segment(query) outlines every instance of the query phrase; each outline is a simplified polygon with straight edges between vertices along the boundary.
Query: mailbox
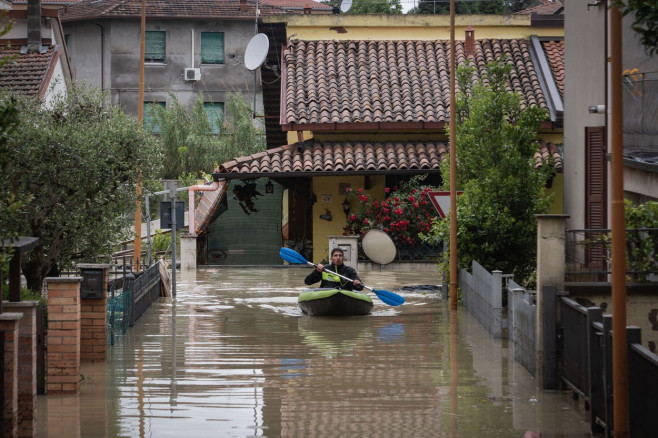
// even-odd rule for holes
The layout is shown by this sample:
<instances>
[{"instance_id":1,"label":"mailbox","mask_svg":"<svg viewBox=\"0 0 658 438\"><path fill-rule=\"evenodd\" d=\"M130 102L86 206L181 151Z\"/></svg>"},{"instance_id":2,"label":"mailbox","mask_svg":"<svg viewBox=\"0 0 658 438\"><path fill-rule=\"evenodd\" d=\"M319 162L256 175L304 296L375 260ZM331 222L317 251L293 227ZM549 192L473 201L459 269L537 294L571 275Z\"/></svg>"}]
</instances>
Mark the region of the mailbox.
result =
<instances>
[{"instance_id":1,"label":"mailbox","mask_svg":"<svg viewBox=\"0 0 658 438\"><path fill-rule=\"evenodd\" d=\"M81 298L102 299L104 296L103 283L104 273L103 269L81 269L82 279L80 290L80 294Z\"/></svg>"}]
</instances>

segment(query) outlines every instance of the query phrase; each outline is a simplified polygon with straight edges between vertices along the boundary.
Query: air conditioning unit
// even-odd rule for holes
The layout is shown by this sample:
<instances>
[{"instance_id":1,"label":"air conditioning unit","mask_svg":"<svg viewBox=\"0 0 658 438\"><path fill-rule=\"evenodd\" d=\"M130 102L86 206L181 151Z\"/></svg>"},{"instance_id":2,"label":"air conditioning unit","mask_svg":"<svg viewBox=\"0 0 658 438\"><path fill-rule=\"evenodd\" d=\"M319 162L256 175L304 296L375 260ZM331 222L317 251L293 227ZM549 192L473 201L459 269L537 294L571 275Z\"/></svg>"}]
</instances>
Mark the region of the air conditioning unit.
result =
<instances>
[{"instance_id":1,"label":"air conditioning unit","mask_svg":"<svg viewBox=\"0 0 658 438\"><path fill-rule=\"evenodd\" d=\"M200 70L199 68L185 68L184 71L184 80L187 81L197 81L201 79L201 75Z\"/></svg>"}]
</instances>

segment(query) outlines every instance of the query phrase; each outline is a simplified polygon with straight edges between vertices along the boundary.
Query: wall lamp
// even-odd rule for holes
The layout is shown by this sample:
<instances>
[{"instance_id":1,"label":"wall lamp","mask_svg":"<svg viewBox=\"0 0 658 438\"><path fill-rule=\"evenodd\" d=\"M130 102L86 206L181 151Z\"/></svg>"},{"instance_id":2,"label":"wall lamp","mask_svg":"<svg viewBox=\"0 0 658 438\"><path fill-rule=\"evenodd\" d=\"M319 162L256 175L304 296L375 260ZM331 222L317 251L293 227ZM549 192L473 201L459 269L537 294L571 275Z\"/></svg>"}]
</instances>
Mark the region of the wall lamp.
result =
<instances>
[{"instance_id":1,"label":"wall lamp","mask_svg":"<svg viewBox=\"0 0 658 438\"><path fill-rule=\"evenodd\" d=\"M606 105L593 105L588 107L588 112L594 114L604 114L606 111Z\"/></svg>"},{"instance_id":2,"label":"wall lamp","mask_svg":"<svg viewBox=\"0 0 658 438\"><path fill-rule=\"evenodd\" d=\"M343 211L345 213L346 217L347 218L351 210L351 205L347 198L345 198L341 205L342 205Z\"/></svg>"},{"instance_id":3,"label":"wall lamp","mask_svg":"<svg viewBox=\"0 0 658 438\"><path fill-rule=\"evenodd\" d=\"M268 178L268 181L265 186L265 193L268 194L273 194L274 190L274 187L272 182Z\"/></svg>"}]
</instances>

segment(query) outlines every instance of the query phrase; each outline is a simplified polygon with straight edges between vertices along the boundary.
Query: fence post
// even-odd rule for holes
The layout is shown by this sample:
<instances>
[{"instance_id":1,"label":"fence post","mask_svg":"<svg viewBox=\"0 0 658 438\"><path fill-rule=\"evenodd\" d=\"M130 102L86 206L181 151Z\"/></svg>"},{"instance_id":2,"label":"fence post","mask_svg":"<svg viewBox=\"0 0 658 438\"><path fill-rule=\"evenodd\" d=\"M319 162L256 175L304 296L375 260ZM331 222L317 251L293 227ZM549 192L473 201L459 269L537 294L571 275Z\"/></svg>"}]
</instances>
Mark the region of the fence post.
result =
<instances>
[{"instance_id":1,"label":"fence post","mask_svg":"<svg viewBox=\"0 0 658 438\"><path fill-rule=\"evenodd\" d=\"M181 254L181 270L195 270L197 266L197 235L192 233L182 233L180 237L181 239L181 246L180 250Z\"/></svg>"},{"instance_id":2,"label":"fence post","mask_svg":"<svg viewBox=\"0 0 658 438\"><path fill-rule=\"evenodd\" d=\"M79 264L78 267L81 271L82 276L84 279L86 270L100 270L102 273L100 284L94 284L95 287L102 291L102 296L88 297L81 291L81 361L104 362L106 358L107 328L107 298L110 264Z\"/></svg>"},{"instance_id":3,"label":"fence post","mask_svg":"<svg viewBox=\"0 0 658 438\"><path fill-rule=\"evenodd\" d=\"M47 393L52 394L77 394L80 387L79 367L80 363L80 289L81 277L56 277L45 279L48 292L48 328L47 343L48 347L47 362Z\"/></svg>"},{"instance_id":4,"label":"fence post","mask_svg":"<svg viewBox=\"0 0 658 438\"><path fill-rule=\"evenodd\" d=\"M22 315L19 324L18 342L16 344L18 351L18 384L17 388L18 402L18 436L36 436L37 379L37 313L38 301L21 301L4 303L5 311L18 313Z\"/></svg>"},{"instance_id":5,"label":"fence post","mask_svg":"<svg viewBox=\"0 0 658 438\"><path fill-rule=\"evenodd\" d=\"M2 379L2 396L3 402L2 425L2 429L0 429L0 436L4 436L11 437L16 436L18 425L18 373L19 329L20 319L24 316L20 313L11 313L5 312L0 315L0 330L2 342L0 346L2 350L2 368L3 374L0 378Z\"/></svg>"},{"instance_id":6,"label":"fence post","mask_svg":"<svg viewBox=\"0 0 658 438\"><path fill-rule=\"evenodd\" d=\"M546 284L551 284L558 290L564 290L565 264L565 245L566 219L570 216L561 214L550 214L548 215L535 215L538 221L537 232L537 282L536 289L537 293L536 306L537 317L536 321L535 346L536 350L535 357L536 374L539 388L547 388L545 384L554 384L554 379L545 382L546 376L544 369L545 365L544 348L544 329L550 324L555 327L555 297L551 300L553 307L552 313L543 308L549 300L543 298ZM553 358L552 366L554 370L556 364Z\"/></svg>"}]
</instances>

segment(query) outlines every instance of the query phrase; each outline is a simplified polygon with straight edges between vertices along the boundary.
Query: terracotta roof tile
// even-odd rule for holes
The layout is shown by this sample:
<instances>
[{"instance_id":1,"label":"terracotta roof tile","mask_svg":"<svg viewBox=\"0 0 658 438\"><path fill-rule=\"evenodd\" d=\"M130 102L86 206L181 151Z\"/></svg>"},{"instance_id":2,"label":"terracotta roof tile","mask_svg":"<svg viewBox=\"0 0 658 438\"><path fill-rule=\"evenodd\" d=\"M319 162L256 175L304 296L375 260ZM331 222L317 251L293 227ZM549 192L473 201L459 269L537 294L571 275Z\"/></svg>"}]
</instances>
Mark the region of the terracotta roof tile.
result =
<instances>
[{"instance_id":1,"label":"terracotta roof tile","mask_svg":"<svg viewBox=\"0 0 658 438\"><path fill-rule=\"evenodd\" d=\"M241 10L240 0L147 0L146 11L146 16L152 18L188 18L192 17L207 18L254 19L256 4L254 0L246 0L246 10ZM83 20L93 18L132 18L141 16L141 0L84 0L64 8L61 13L61 21L68 21ZM261 15L295 14L299 13L286 10L267 4L259 4Z\"/></svg>"},{"instance_id":2,"label":"terracotta roof tile","mask_svg":"<svg viewBox=\"0 0 658 438\"><path fill-rule=\"evenodd\" d=\"M16 56L15 61L6 64L0 68L0 88L9 88L27 96L32 96L42 98L49 84L43 82L48 81L60 53L60 47L52 45L48 47L45 53L20 53L21 47L18 45L13 45L7 49L1 41L2 46L0 49L0 57L11 56Z\"/></svg>"},{"instance_id":3,"label":"terracotta roof tile","mask_svg":"<svg viewBox=\"0 0 658 438\"><path fill-rule=\"evenodd\" d=\"M423 171L438 170L441 162L448 150L444 143L437 142L331 142L308 141L267 150L265 155L243 157L223 164L220 168L220 174L277 174L281 176L294 172L307 173L324 172L341 173L407 171Z\"/></svg>"},{"instance_id":4,"label":"terracotta roof tile","mask_svg":"<svg viewBox=\"0 0 658 438\"><path fill-rule=\"evenodd\" d=\"M561 144L548 143L544 141L540 140L540 149L535 153L534 158L535 167L537 168L543 166L551 166L557 172L563 172L563 145Z\"/></svg>"},{"instance_id":5,"label":"terracotta roof tile","mask_svg":"<svg viewBox=\"0 0 658 438\"><path fill-rule=\"evenodd\" d=\"M218 190L211 191L203 191L201 198L195 209L194 218L194 229L196 234L202 233L207 227L215 216L216 213L228 188L228 182L219 182Z\"/></svg>"},{"instance_id":6,"label":"terracotta roof tile","mask_svg":"<svg viewBox=\"0 0 658 438\"><path fill-rule=\"evenodd\" d=\"M291 41L283 55L286 72L286 79L284 124L306 124L414 122L427 123L449 121L449 42L437 40L429 41L301 41ZM474 82L484 74L486 63L505 53L512 69L507 88L523 95L525 99L523 106L530 105L548 108L528 47L528 41L523 39L502 40L484 39L476 41L473 59L477 70L473 78ZM456 58L459 65L466 61L463 42L456 42Z\"/></svg>"},{"instance_id":7,"label":"terracotta roof tile","mask_svg":"<svg viewBox=\"0 0 658 438\"><path fill-rule=\"evenodd\" d=\"M418 173L438 170L441 162L447 158L448 144L441 142L404 141L378 142L331 142L307 141L270 149L265 152L239 158L221 165L219 171L214 173L217 178L243 178L248 175L254 177L268 175L281 177L292 176L301 176L305 174L330 173L334 176L338 173L381 173L403 171ZM562 172L562 146L541 141L539 149L534 158L536 166L550 165L558 172Z\"/></svg>"},{"instance_id":8,"label":"terracotta roof tile","mask_svg":"<svg viewBox=\"0 0 658 438\"><path fill-rule=\"evenodd\" d=\"M542 41L542 46L546 55L554 80L558 88L561 98L564 99L564 80L565 76L564 59L564 40L556 40L552 41Z\"/></svg>"}]
</instances>

